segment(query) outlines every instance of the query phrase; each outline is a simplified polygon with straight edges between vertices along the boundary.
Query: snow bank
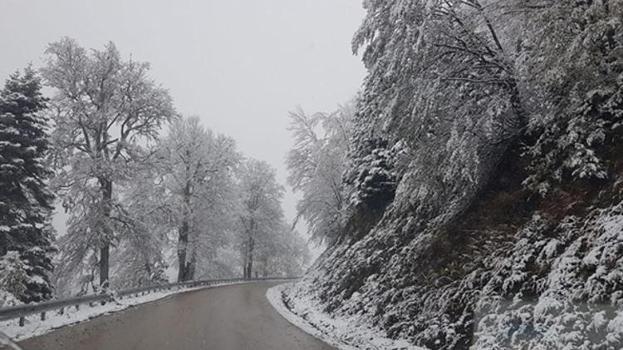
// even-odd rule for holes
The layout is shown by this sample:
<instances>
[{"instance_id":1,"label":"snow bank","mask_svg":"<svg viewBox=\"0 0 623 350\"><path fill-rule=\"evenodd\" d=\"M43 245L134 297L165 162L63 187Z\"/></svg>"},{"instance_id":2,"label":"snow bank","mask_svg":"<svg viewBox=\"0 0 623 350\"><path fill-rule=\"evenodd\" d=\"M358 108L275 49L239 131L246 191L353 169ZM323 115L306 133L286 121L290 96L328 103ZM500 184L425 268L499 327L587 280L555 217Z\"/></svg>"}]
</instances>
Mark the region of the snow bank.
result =
<instances>
[{"instance_id":1,"label":"snow bank","mask_svg":"<svg viewBox=\"0 0 623 350\"><path fill-rule=\"evenodd\" d=\"M92 306L85 304L81 304L79 308L71 307L65 309L65 313L62 315L55 311L48 311L46 314L46 320L41 321L38 314L31 315L27 318L24 326L20 327L18 323L18 319L14 319L0 322L0 330L13 340L18 341L45 334L49 332L62 327L79 323L99 316L113 313L119 311L141 304L164 298L171 295L181 293L207 288L212 288L221 286L237 284L247 282L237 282L235 283L228 283L169 291L162 291L136 297L125 297L122 299L109 302L104 305L97 303Z\"/></svg>"},{"instance_id":2,"label":"snow bank","mask_svg":"<svg viewBox=\"0 0 623 350\"><path fill-rule=\"evenodd\" d=\"M405 341L388 339L379 332L368 327L354 317L350 318L342 317L333 317L313 307L319 303L313 301L309 295L298 295L294 298L291 298L293 283L286 283L271 288L266 292L266 297L275 309L287 320L307 333L341 350L364 350L380 349L421 350L425 348L411 346Z\"/></svg>"}]
</instances>

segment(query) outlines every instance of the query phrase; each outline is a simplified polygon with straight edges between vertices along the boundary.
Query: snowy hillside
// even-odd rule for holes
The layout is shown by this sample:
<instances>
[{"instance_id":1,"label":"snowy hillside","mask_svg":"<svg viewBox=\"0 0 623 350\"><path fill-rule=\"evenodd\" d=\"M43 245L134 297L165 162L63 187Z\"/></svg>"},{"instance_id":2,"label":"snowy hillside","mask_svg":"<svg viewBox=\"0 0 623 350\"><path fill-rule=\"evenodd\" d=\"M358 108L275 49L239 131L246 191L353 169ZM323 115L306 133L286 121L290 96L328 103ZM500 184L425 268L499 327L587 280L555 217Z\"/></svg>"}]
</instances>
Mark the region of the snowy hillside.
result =
<instances>
[{"instance_id":1,"label":"snowy hillside","mask_svg":"<svg viewBox=\"0 0 623 350\"><path fill-rule=\"evenodd\" d=\"M361 49L369 73L356 105L340 190L344 199L332 224L334 234L325 236L329 248L298 284L284 291L284 299L312 301L313 309L339 319L352 317L390 337L433 349L618 349L623 347L623 230L621 121L623 117L623 4L619 1L470 1L397 1L365 2L368 14L354 40L354 49Z\"/></svg>"}]
</instances>

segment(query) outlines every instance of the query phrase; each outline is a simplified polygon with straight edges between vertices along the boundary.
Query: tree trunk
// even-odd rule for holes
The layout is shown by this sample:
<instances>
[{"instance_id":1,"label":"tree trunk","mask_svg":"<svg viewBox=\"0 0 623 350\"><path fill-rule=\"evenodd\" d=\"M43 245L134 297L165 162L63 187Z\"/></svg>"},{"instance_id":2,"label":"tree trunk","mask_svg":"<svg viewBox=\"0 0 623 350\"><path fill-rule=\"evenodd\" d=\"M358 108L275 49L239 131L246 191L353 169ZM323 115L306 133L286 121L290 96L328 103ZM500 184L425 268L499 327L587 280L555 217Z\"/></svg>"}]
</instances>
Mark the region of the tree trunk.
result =
<instances>
[{"instance_id":1,"label":"tree trunk","mask_svg":"<svg viewBox=\"0 0 623 350\"><path fill-rule=\"evenodd\" d=\"M268 256L265 256L263 260L263 270L262 277L267 277L268 275Z\"/></svg>"},{"instance_id":2,"label":"tree trunk","mask_svg":"<svg viewBox=\"0 0 623 350\"><path fill-rule=\"evenodd\" d=\"M110 247L109 243L107 243L100 248L99 274L100 276L100 286L103 290L109 287L109 251Z\"/></svg>"},{"instance_id":3,"label":"tree trunk","mask_svg":"<svg viewBox=\"0 0 623 350\"><path fill-rule=\"evenodd\" d=\"M182 282L186 280L186 272L187 268L186 263L186 255L188 243L188 232L189 226L187 221L185 220L179 230L178 237L178 246L177 250L178 260L178 282Z\"/></svg>"},{"instance_id":4,"label":"tree trunk","mask_svg":"<svg viewBox=\"0 0 623 350\"><path fill-rule=\"evenodd\" d=\"M245 270L245 274L244 278L247 279L251 279L252 277L253 263L254 243L255 243L253 238L251 234L248 239L247 248L247 254Z\"/></svg>"},{"instance_id":5,"label":"tree trunk","mask_svg":"<svg viewBox=\"0 0 623 350\"><path fill-rule=\"evenodd\" d=\"M195 276L196 264L196 247L194 247L193 246L191 255L190 260L187 265L186 274L186 280L194 280Z\"/></svg>"},{"instance_id":6,"label":"tree trunk","mask_svg":"<svg viewBox=\"0 0 623 350\"><path fill-rule=\"evenodd\" d=\"M246 279L247 277L246 273L247 271L246 269L248 257L246 244L245 243L244 249L242 255L241 253L243 260L242 266L243 272L243 278Z\"/></svg>"},{"instance_id":7,"label":"tree trunk","mask_svg":"<svg viewBox=\"0 0 623 350\"><path fill-rule=\"evenodd\" d=\"M104 222L101 223L102 227L102 237L100 237L100 251L99 268L100 286L103 290L109 287L109 266L110 244L113 234L110 224L110 219L112 211L112 198L113 182L105 178L100 178L99 180L103 203L103 210Z\"/></svg>"},{"instance_id":8,"label":"tree trunk","mask_svg":"<svg viewBox=\"0 0 623 350\"><path fill-rule=\"evenodd\" d=\"M178 234L178 245L177 249L178 261L178 282L188 281L189 277L190 264L186 261L188 248L190 225L190 207L191 185L188 181L184 189L184 218Z\"/></svg>"}]
</instances>

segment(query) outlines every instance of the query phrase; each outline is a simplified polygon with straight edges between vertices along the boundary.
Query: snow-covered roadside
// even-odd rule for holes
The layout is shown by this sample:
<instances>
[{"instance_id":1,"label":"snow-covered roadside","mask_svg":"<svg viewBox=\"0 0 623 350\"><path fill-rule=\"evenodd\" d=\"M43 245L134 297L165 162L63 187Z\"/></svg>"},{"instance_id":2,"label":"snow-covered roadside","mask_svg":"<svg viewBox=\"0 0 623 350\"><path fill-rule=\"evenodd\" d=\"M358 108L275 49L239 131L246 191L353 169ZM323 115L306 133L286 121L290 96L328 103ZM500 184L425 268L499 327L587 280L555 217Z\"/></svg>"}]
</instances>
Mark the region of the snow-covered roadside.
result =
<instances>
[{"instance_id":1,"label":"snow-covered roadside","mask_svg":"<svg viewBox=\"0 0 623 350\"><path fill-rule=\"evenodd\" d=\"M114 313L141 304L161 299L172 295L196 290L243 283L248 282L238 282L234 283L227 283L168 291L162 291L136 297L126 297L120 300L109 302L104 305L97 303L93 306L86 304L81 305L77 311L75 307L66 308L63 315L58 314L58 312L52 311L46 313L46 320L41 321L38 314L33 314L27 318L24 326L20 327L17 319L0 322L0 330L13 340L18 341L41 335L62 327L79 323L99 316Z\"/></svg>"},{"instance_id":2,"label":"snow-covered roadside","mask_svg":"<svg viewBox=\"0 0 623 350\"><path fill-rule=\"evenodd\" d=\"M300 296L295 299L288 298L286 292L295 282L278 285L269 289L265 295L273 307L287 320L307 333L341 350L375 350L379 349L410 350L425 350L425 348L417 347L409 344L405 341L389 339L385 337L377 331L371 329L354 318L335 318L321 311L314 308L315 303L308 296Z\"/></svg>"}]
</instances>

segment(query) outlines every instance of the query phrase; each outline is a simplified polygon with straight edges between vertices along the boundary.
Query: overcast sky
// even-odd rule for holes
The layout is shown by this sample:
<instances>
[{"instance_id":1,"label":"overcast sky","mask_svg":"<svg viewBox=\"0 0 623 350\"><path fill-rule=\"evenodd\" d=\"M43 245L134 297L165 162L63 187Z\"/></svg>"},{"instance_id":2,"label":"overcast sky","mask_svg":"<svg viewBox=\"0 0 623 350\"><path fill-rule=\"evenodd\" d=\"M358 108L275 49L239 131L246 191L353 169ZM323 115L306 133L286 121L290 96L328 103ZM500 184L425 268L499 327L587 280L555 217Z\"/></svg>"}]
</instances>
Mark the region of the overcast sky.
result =
<instances>
[{"instance_id":1,"label":"overcast sky","mask_svg":"<svg viewBox=\"0 0 623 350\"><path fill-rule=\"evenodd\" d=\"M241 151L246 155L267 161L278 170L278 180L284 185L287 174L284 163L285 154L291 145L287 113L299 105L307 112L329 111L354 96L363 81L364 69L358 57L351 55L350 41L364 14L360 0L203 0L187 1L123 0L0 0L0 79L4 80L12 72L31 62L37 67L41 64L46 44L65 36L74 37L83 47L100 49L107 41L113 41L124 57L152 63L152 77L169 90L180 114L200 116L205 126L235 138ZM289 192L283 205L289 219L294 218L296 198ZM57 217L56 226L62 228Z\"/></svg>"}]
</instances>

